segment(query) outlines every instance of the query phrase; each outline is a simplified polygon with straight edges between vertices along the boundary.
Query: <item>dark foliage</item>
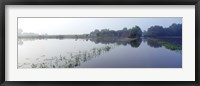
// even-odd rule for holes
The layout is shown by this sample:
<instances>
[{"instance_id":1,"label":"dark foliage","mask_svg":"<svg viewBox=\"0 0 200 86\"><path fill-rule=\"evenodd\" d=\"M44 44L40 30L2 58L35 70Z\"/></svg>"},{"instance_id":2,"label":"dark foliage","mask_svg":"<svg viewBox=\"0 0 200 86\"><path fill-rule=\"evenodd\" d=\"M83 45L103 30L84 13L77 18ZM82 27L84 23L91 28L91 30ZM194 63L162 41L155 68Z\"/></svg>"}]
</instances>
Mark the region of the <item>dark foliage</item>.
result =
<instances>
[{"instance_id":1,"label":"dark foliage","mask_svg":"<svg viewBox=\"0 0 200 86\"><path fill-rule=\"evenodd\" d=\"M144 37L145 36L152 37L156 37L160 36L158 37L165 36L182 36L182 24L174 24L176 23L173 24L167 28L163 28L162 26L158 26L158 25L150 27L149 29L148 27L148 30L143 32Z\"/></svg>"},{"instance_id":2,"label":"dark foliage","mask_svg":"<svg viewBox=\"0 0 200 86\"><path fill-rule=\"evenodd\" d=\"M103 29L100 31L97 29L89 34L91 35L89 36L98 37L125 37L134 38L141 37L142 36L142 32L139 26L136 26L129 29L125 28L121 29L123 30L118 30L116 31L107 29Z\"/></svg>"}]
</instances>

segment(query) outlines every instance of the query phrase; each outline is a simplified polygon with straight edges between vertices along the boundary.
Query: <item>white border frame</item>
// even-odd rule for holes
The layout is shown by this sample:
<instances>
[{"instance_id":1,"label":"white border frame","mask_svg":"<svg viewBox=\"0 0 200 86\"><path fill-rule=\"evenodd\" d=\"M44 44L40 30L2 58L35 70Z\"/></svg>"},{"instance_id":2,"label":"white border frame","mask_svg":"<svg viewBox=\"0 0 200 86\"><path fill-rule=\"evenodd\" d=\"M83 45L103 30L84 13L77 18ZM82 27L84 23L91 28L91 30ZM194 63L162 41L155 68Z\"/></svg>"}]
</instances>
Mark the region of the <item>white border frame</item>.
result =
<instances>
[{"instance_id":1,"label":"white border frame","mask_svg":"<svg viewBox=\"0 0 200 86\"><path fill-rule=\"evenodd\" d=\"M195 5L150 5L146 6L140 5L78 5L58 5L60 6L52 5L54 6L48 5L36 5L32 6L28 5L5 5L5 14L6 16L5 21L6 38L5 42L6 46L6 50L5 59L6 57L5 81L195 81ZM16 46L17 40L17 17L183 17L183 36L182 43L183 47L182 54L182 68L122 68L124 69L118 68L87 68L65 69L17 69L17 44Z\"/></svg>"}]
</instances>

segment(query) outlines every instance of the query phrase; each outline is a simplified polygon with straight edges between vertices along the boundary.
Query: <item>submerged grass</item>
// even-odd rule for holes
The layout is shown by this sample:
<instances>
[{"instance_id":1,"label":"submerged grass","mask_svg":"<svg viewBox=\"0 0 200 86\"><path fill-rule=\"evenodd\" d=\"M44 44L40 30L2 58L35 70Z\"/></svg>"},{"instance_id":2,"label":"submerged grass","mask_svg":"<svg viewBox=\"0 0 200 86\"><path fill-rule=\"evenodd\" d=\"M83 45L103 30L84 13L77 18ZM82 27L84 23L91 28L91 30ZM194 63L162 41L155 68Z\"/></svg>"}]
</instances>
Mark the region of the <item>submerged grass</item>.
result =
<instances>
[{"instance_id":1,"label":"submerged grass","mask_svg":"<svg viewBox=\"0 0 200 86\"><path fill-rule=\"evenodd\" d=\"M31 68L73 68L79 66L81 63L91 60L91 59L101 55L102 54L110 51L112 47L113 49L113 47L108 45L106 46L105 46L98 48L93 48L89 51L82 51L84 52L79 51L78 53L70 53L68 57L66 56L62 56L62 55L55 57L48 58L44 59L39 59L40 61L37 60L37 63L35 63L29 64ZM18 67L23 68L23 66L28 66L26 65L22 65Z\"/></svg>"},{"instance_id":2,"label":"submerged grass","mask_svg":"<svg viewBox=\"0 0 200 86\"><path fill-rule=\"evenodd\" d=\"M158 41L158 43L168 49L173 50L182 50L182 47L181 46L177 46L169 43L167 42Z\"/></svg>"},{"instance_id":3,"label":"submerged grass","mask_svg":"<svg viewBox=\"0 0 200 86\"><path fill-rule=\"evenodd\" d=\"M158 44L165 47L166 48L173 51L178 51L182 50L182 46L180 45L181 46L173 44L168 42L162 41L158 39L150 38L147 39L154 41Z\"/></svg>"}]
</instances>

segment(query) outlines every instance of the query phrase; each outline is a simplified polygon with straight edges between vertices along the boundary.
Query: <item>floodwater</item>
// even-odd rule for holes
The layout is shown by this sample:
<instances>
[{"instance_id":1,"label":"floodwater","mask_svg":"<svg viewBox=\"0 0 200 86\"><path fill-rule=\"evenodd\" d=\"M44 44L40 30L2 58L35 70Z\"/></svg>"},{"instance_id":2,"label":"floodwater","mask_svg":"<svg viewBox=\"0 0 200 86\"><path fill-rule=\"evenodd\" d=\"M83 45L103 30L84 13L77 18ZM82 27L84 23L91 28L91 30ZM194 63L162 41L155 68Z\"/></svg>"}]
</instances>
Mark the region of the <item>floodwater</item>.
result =
<instances>
[{"instance_id":1,"label":"floodwater","mask_svg":"<svg viewBox=\"0 0 200 86\"><path fill-rule=\"evenodd\" d=\"M18 38L18 68L182 68L182 39L180 38L142 38L135 39L121 38L99 38L77 39L32 39L28 38L24 39L22 38Z\"/></svg>"}]
</instances>

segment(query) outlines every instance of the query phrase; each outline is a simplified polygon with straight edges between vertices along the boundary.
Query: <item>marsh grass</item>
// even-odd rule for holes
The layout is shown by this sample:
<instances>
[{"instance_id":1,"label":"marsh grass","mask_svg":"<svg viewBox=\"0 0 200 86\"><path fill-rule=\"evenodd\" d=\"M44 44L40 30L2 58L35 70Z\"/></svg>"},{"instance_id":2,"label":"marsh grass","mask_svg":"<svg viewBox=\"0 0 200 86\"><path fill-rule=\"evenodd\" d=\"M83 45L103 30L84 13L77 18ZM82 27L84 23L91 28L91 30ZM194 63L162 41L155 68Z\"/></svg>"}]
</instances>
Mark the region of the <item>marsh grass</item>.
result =
<instances>
[{"instance_id":1,"label":"marsh grass","mask_svg":"<svg viewBox=\"0 0 200 86\"><path fill-rule=\"evenodd\" d=\"M110 51L115 46L107 45L99 48L97 48L95 47L88 51L78 51L78 53L71 53L67 56L62 56L62 55L49 58L42 59L38 59L37 57L37 63L29 63L31 69L32 68L73 68L78 66L87 61L91 60L91 59L99 56L105 53ZM17 67L22 68L24 67L22 66L27 66L26 64L28 63L26 63L20 66Z\"/></svg>"},{"instance_id":2,"label":"marsh grass","mask_svg":"<svg viewBox=\"0 0 200 86\"><path fill-rule=\"evenodd\" d=\"M148 38L148 39L153 41L158 44L166 48L167 49L174 51L181 51L182 49L182 45L176 45L169 42L163 41L158 39Z\"/></svg>"},{"instance_id":3,"label":"marsh grass","mask_svg":"<svg viewBox=\"0 0 200 86\"><path fill-rule=\"evenodd\" d=\"M173 50L182 50L182 47L181 46L177 46L169 43L168 42L164 42L160 41L158 43L168 49Z\"/></svg>"}]
</instances>

